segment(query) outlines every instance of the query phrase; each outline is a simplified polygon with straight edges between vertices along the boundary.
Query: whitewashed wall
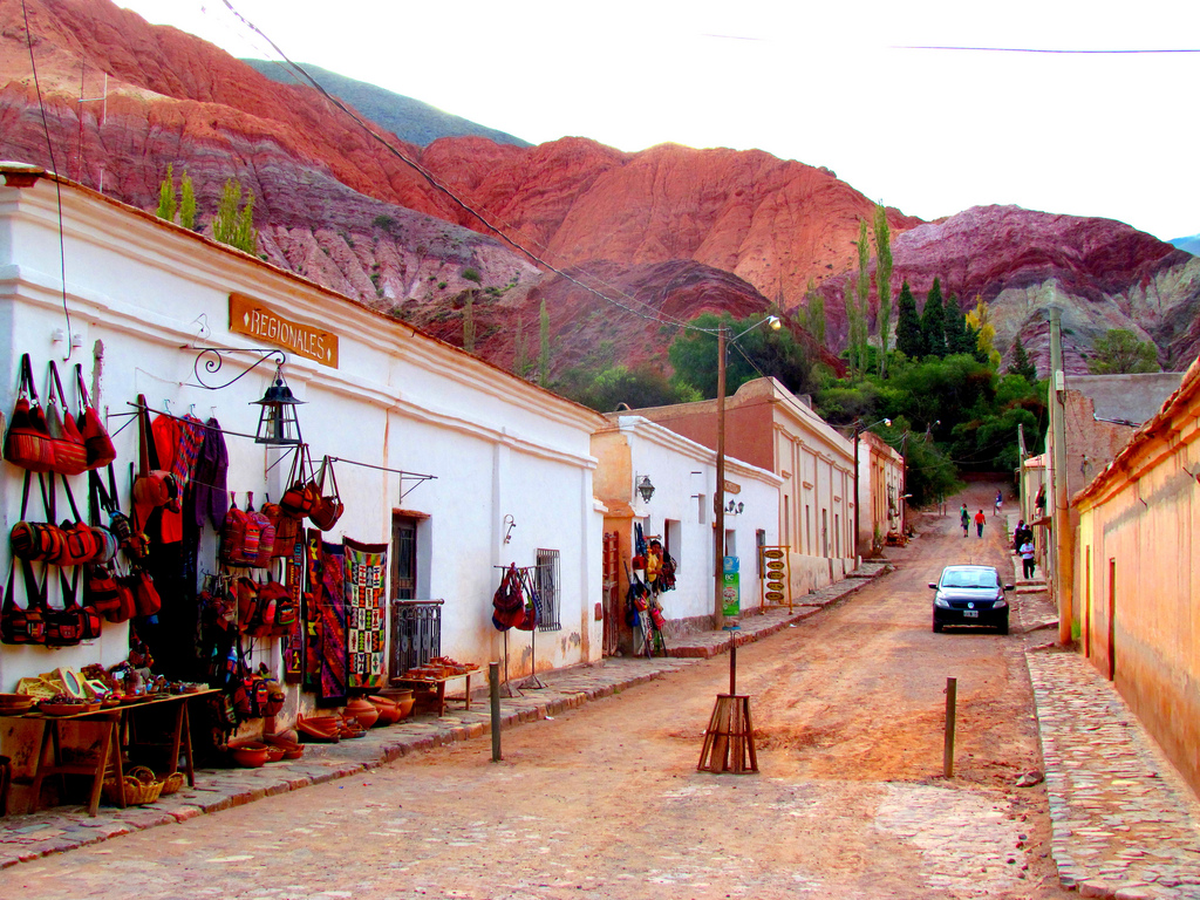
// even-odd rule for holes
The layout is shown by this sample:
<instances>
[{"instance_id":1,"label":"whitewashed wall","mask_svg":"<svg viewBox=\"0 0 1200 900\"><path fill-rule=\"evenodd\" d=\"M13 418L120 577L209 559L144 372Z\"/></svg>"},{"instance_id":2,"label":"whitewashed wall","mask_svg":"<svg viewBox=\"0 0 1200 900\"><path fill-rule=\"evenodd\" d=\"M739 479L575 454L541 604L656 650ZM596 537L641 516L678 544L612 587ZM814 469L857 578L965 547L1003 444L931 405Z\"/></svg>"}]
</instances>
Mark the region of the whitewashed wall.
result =
<instances>
[{"instance_id":1,"label":"whitewashed wall","mask_svg":"<svg viewBox=\"0 0 1200 900\"><path fill-rule=\"evenodd\" d=\"M631 501L646 534L663 534L666 519L679 522L679 546L672 542L671 553L679 563L676 590L659 595L667 619L686 619L713 614L714 561L713 514L712 500L716 486L716 453L640 416L622 416L617 419L618 428L629 444L634 479L647 474L656 488L649 503L644 502L630 484ZM727 456L725 479L740 486L740 493L725 495L745 505L742 514L725 516L727 539L741 561L741 606L743 610L760 605L757 575L756 531L764 530L766 544L778 544L778 510L780 477Z\"/></svg>"},{"instance_id":2,"label":"whitewashed wall","mask_svg":"<svg viewBox=\"0 0 1200 900\"><path fill-rule=\"evenodd\" d=\"M429 516L420 529L419 598L444 598L442 653L482 664L498 657L502 640L489 621L500 564L533 565L538 547L561 551L561 632L537 634L538 669L599 658L601 625L590 614L599 597L602 517L593 504L590 433L605 422L601 417L331 292L70 183L62 184L67 323L60 274L59 229L54 184L45 177L30 187L0 187L0 319L6 339L0 342L0 409L10 413L15 399L20 353L30 351L40 380L53 356L66 376L77 361L112 432L139 392L153 409L216 416L227 431L254 432L260 399L274 374L265 364L228 388L211 392L191 385L197 351L183 345L244 348L269 345L228 332L228 293L246 293L288 317L340 335L340 369L289 354L285 377L299 400L302 430L318 462L322 454L435 476L401 500L398 475L340 463L336 472L347 512L327 539L390 543L392 510L402 509ZM62 665L113 664L127 655L127 626L106 624L101 639L89 645L59 650L0 646L0 690L11 690L18 678ZM279 496L286 465L267 474L268 452L250 440L228 437L230 489ZM0 462L0 502L6 534L19 511L22 469ZM121 489L127 500L129 461L136 459L136 430L129 427L116 438ZM216 384L239 373L254 356L232 354L221 372L205 378ZM201 568L216 569L216 537L207 532L201 550ZM78 336L81 344L64 363L68 342L53 340L58 330ZM516 517L511 543L503 544L503 516ZM75 478L77 499L85 495L86 477ZM524 648L529 636L521 632L512 645ZM7 574L7 546L0 553Z\"/></svg>"}]
</instances>

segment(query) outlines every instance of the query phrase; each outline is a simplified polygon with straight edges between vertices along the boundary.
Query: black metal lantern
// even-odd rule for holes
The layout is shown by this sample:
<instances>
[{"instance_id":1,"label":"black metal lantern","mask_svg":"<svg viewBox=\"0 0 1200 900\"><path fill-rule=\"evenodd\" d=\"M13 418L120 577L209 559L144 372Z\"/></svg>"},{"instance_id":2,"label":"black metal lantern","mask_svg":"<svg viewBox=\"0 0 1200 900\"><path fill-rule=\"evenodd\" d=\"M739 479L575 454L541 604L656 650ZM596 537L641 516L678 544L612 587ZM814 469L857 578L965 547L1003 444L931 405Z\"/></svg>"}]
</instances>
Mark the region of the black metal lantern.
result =
<instances>
[{"instance_id":1,"label":"black metal lantern","mask_svg":"<svg viewBox=\"0 0 1200 900\"><path fill-rule=\"evenodd\" d=\"M655 486L651 482L649 476L643 476L637 480L636 487L644 502L649 502L655 490Z\"/></svg>"},{"instance_id":2,"label":"black metal lantern","mask_svg":"<svg viewBox=\"0 0 1200 900\"><path fill-rule=\"evenodd\" d=\"M303 442L295 408L304 402L295 398L283 377L281 367L277 367L273 384L267 389L262 399L250 403L261 407L260 416L255 438L256 443L271 446L287 446L298 445Z\"/></svg>"}]
</instances>

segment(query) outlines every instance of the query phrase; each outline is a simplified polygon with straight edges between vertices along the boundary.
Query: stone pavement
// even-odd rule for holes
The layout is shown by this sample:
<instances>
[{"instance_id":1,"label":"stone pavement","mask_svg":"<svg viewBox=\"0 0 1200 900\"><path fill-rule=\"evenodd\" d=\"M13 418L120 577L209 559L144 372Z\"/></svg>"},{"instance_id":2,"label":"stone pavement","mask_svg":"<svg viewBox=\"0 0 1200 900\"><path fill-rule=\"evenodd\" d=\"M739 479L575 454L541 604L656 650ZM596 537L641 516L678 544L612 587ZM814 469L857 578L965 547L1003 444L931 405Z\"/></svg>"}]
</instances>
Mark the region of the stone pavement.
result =
<instances>
[{"instance_id":1,"label":"stone pavement","mask_svg":"<svg viewBox=\"0 0 1200 900\"><path fill-rule=\"evenodd\" d=\"M123 809L101 805L97 817L89 817L84 806L59 806L31 814L0 817L0 868L158 825L174 823L311 785L354 775L412 753L491 734L488 697L476 695L467 711L461 701L448 703L444 716L421 715L389 727L369 729L365 737L332 744L307 743L302 759L269 764L258 769L197 769L195 788L187 787L148 806ZM609 658L597 663L537 674L543 688L521 688L501 700L501 729L544 718L665 675L728 650L732 632L694 632L669 639L668 658ZM776 606L761 614L745 617L732 635L738 646L761 639L857 591L871 578L891 569L886 564L866 563L852 577L801 597L791 610Z\"/></svg>"}]
</instances>

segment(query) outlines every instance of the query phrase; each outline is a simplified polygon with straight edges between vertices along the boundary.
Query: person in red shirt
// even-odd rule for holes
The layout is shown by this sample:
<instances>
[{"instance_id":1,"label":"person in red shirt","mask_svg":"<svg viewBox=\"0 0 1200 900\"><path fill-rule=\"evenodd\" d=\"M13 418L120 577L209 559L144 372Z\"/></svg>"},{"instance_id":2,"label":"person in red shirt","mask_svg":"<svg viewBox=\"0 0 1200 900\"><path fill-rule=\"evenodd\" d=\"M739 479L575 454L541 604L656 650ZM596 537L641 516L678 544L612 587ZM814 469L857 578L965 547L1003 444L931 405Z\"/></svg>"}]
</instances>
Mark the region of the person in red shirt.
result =
<instances>
[{"instance_id":1,"label":"person in red shirt","mask_svg":"<svg viewBox=\"0 0 1200 900\"><path fill-rule=\"evenodd\" d=\"M977 534L979 538L982 538L983 531L986 518L982 509L979 509L974 518L977 529Z\"/></svg>"}]
</instances>

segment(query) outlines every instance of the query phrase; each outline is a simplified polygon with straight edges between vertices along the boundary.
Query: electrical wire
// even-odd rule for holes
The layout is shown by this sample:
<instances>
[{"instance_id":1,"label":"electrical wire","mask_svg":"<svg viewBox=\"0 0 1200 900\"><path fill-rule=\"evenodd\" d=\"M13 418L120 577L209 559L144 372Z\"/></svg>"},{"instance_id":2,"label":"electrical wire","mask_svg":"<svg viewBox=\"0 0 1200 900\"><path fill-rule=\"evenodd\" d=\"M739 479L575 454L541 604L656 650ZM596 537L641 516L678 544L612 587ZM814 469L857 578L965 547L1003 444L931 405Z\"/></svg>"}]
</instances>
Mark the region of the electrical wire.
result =
<instances>
[{"instance_id":1,"label":"electrical wire","mask_svg":"<svg viewBox=\"0 0 1200 900\"><path fill-rule=\"evenodd\" d=\"M55 174L54 184L56 189L58 224L58 235L60 254L60 270L62 285L62 303L66 324L66 337L67 354L63 359L64 363L70 360L73 352L70 314L67 302L65 264L64 218L63 213L61 184L58 177L58 169L55 157L53 143L50 137L46 108L40 85L34 53L26 0L21 1L26 36L26 40L37 97L52 170Z\"/></svg>"}]
</instances>

